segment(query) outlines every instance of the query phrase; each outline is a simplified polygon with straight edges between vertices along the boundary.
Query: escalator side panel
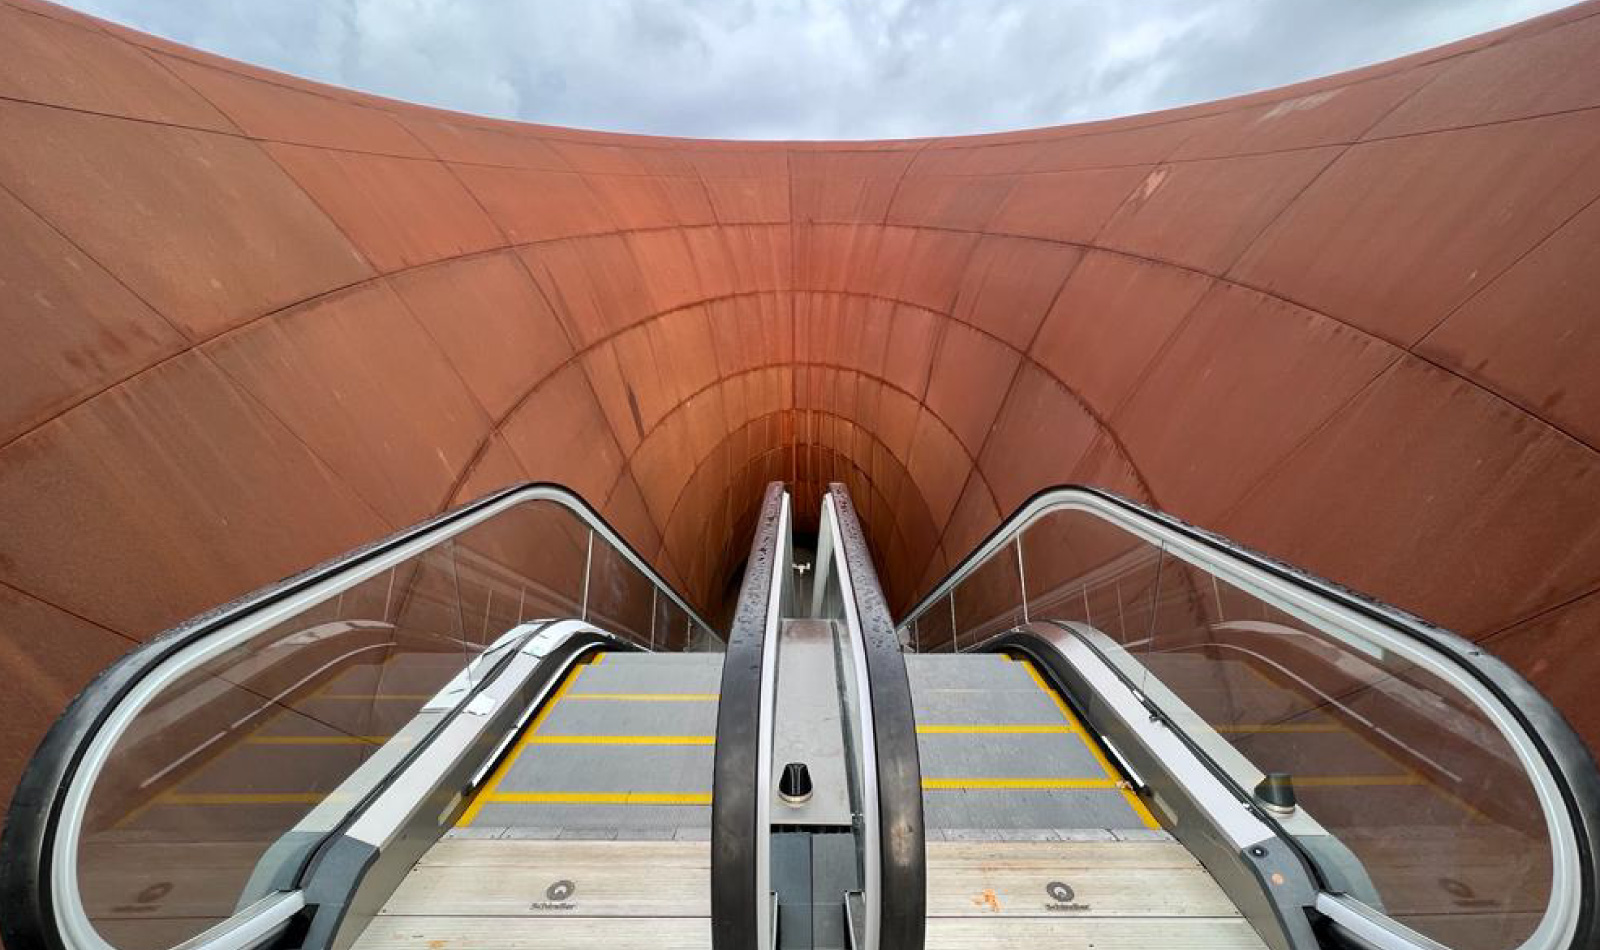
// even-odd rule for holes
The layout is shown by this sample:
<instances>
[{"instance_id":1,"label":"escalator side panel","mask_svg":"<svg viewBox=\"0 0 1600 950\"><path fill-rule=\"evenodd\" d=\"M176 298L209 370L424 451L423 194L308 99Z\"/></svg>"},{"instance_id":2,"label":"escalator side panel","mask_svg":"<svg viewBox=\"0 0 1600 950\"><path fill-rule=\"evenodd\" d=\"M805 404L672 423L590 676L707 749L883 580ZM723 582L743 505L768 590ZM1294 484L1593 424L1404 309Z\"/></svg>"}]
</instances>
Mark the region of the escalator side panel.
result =
<instances>
[{"instance_id":1,"label":"escalator side panel","mask_svg":"<svg viewBox=\"0 0 1600 950\"><path fill-rule=\"evenodd\" d=\"M1140 738L1152 724L1151 716L1126 688L1122 703L1101 693L1095 683L1049 639L1025 628L994 640L988 649L1017 651L1033 659L1045 677L1076 698L1088 728L1113 740L1150 787L1153 809L1174 835L1204 866L1272 950L1313 950L1319 946L1308 912L1317 894L1317 880L1296 851L1274 836L1268 826L1245 809L1220 780L1210 774L1199 755L1182 756L1183 775L1174 770L1181 757L1156 751ZM1171 739L1176 734L1157 723L1156 730Z\"/></svg>"},{"instance_id":2,"label":"escalator side panel","mask_svg":"<svg viewBox=\"0 0 1600 950\"><path fill-rule=\"evenodd\" d=\"M380 789L319 847L299 883L314 910L301 943L302 950L342 950L352 945L418 859L455 823L468 804L460 794L487 761L491 761L500 738L515 728L519 717L589 652L599 648L628 648L612 637L579 632L545 657L509 700L495 705L486 722L458 707L440 731L469 722L476 737L470 747L443 750L432 745L417 748L396 771L396 780ZM427 766L442 766L443 772L432 779L420 779L425 756ZM490 679L478 687L480 691L494 685Z\"/></svg>"}]
</instances>

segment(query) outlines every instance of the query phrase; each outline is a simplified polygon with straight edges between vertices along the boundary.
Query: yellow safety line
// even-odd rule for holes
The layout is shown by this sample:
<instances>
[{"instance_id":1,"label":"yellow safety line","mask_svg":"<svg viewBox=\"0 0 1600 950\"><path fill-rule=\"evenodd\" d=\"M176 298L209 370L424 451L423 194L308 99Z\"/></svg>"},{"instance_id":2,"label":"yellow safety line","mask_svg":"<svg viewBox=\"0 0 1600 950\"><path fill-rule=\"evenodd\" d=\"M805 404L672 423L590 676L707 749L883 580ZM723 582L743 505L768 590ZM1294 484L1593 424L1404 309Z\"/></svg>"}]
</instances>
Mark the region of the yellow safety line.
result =
<instances>
[{"instance_id":1,"label":"yellow safety line","mask_svg":"<svg viewBox=\"0 0 1600 950\"><path fill-rule=\"evenodd\" d=\"M1159 829L1160 825L1141 798L1123 782L1114 778L1118 773L1104 755L1096 742L1088 736L1082 725L1060 695L1047 684L1029 659L1023 657L1020 661L1034 683L1052 699L1062 716L1074 729L1082 734L1082 739L1104 774L1116 783L1130 807L1148 829Z\"/></svg>"},{"instance_id":2,"label":"yellow safety line","mask_svg":"<svg viewBox=\"0 0 1600 950\"><path fill-rule=\"evenodd\" d=\"M1060 778L926 778L921 782L924 790L1004 789L1122 789L1125 783L1114 778L1092 779Z\"/></svg>"},{"instance_id":3,"label":"yellow safety line","mask_svg":"<svg viewBox=\"0 0 1600 950\"><path fill-rule=\"evenodd\" d=\"M392 739L394 736L252 736L243 741L247 744L258 745L380 745Z\"/></svg>"},{"instance_id":4,"label":"yellow safety line","mask_svg":"<svg viewBox=\"0 0 1600 950\"><path fill-rule=\"evenodd\" d=\"M605 652L597 652L593 657L593 658L588 665L595 666L599 665L608 654Z\"/></svg>"},{"instance_id":5,"label":"yellow safety line","mask_svg":"<svg viewBox=\"0 0 1600 950\"><path fill-rule=\"evenodd\" d=\"M572 700L646 701L715 701L719 699L719 694L635 693L570 693L566 698Z\"/></svg>"},{"instance_id":6,"label":"yellow safety line","mask_svg":"<svg viewBox=\"0 0 1600 950\"><path fill-rule=\"evenodd\" d=\"M1081 724L1062 698L1047 684L1029 659L1024 658L1017 661L1021 663L1025 671L1039 689L1045 693L1054 703L1065 720L1074 728L1081 728Z\"/></svg>"},{"instance_id":7,"label":"yellow safety line","mask_svg":"<svg viewBox=\"0 0 1600 950\"><path fill-rule=\"evenodd\" d=\"M326 796L322 793L178 793L172 792L157 797L158 804L175 805L252 804L314 804L322 802Z\"/></svg>"},{"instance_id":8,"label":"yellow safety line","mask_svg":"<svg viewBox=\"0 0 1600 950\"><path fill-rule=\"evenodd\" d=\"M529 737L521 744L562 745L714 745L715 737L708 735L546 735Z\"/></svg>"},{"instance_id":9,"label":"yellow safety line","mask_svg":"<svg viewBox=\"0 0 1600 950\"><path fill-rule=\"evenodd\" d=\"M917 734L1072 734L1080 731L1071 726L1039 724L1037 725L921 725L916 728Z\"/></svg>"},{"instance_id":10,"label":"yellow safety line","mask_svg":"<svg viewBox=\"0 0 1600 950\"><path fill-rule=\"evenodd\" d=\"M514 792L481 796L492 803L519 804L564 804L691 805L709 805L712 801L711 793L595 792Z\"/></svg>"},{"instance_id":11,"label":"yellow safety line","mask_svg":"<svg viewBox=\"0 0 1600 950\"><path fill-rule=\"evenodd\" d=\"M522 739L507 753L478 794L469 804L457 822L457 827L467 827L481 810L518 757L530 738L536 734L550 713L563 698L577 680L585 664L579 663L574 665L551 698L540 711L528 728L526 736Z\"/></svg>"}]
</instances>

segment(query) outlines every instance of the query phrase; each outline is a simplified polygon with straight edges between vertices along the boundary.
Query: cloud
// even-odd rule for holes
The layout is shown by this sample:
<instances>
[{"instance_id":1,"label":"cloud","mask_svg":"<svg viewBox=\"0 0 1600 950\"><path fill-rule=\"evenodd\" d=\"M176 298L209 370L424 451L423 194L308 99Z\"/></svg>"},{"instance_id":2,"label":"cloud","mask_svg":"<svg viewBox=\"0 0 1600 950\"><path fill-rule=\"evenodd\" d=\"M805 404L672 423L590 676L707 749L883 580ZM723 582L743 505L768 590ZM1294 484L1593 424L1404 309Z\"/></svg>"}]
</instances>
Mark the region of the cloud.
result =
<instances>
[{"instance_id":1,"label":"cloud","mask_svg":"<svg viewBox=\"0 0 1600 950\"><path fill-rule=\"evenodd\" d=\"M1033 127L1143 112L1268 88L1425 49L1565 5L1564 0L1016 0L369 0L214 0L71 0L79 9L216 53L330 83L462 111L542 123L659 134L744 138L872 138L956 134Z\"/></svg>"}]
</instances>

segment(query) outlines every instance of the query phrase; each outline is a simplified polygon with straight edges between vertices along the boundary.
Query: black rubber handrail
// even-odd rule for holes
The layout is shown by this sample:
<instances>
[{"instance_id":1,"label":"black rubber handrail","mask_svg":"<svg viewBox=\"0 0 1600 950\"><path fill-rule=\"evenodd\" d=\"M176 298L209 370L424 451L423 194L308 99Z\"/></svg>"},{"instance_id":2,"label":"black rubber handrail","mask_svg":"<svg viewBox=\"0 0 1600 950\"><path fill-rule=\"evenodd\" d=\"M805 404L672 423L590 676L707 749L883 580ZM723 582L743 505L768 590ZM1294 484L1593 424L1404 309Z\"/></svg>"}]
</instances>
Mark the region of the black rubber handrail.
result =
<instances>
[{"instance_id":1,"label":"black rubber handrail","mask_svg":"<svg viewBox=\"0 0 1600 950\"><path fill-rule=\"evenodd\" d=\"M846 485L832 482L829 489L837 519L836 530L840 570L848 571L865 654L872 721L864 726L873 730L878 797L880 884L880 950L922 950L926 927L926 866L922 782L915 716L903 652L858 518Z\"/></svg>"},{"instance_id":2,"label":"black rubber handrail","mask_svg":"<svg viewBox=\"0 0 1600 950\"><path fill-rule=\"evenodd\" d=\"M1091 496L1133 516L1162 526L1205 548L1226 555L1371 620L1438 652L1499 699L1532 743L1557 783L1575 834L1580 868L1580 908L1572 948L1600 950L1600 773L1592 752L1554 705L1515 670L1476 643L1390 605L1236 543L1230 539L1108 491L1087 486L1061 485L1040 490L1023 502L952 569L897 623L897 628L915 620L962 579L982 565L991 542L1017 534L1022 527L1051 510L1050 496L1060 496L1063 506L1076 494Z\"/></svg>"},{"instance_id":3,"label":"black rubber handrail","mask_svg":"<svg viewBox=\"0 0 1600 950\"><path fill-rule=\"evenodd\" d=\"M581 496L557 483L527 482L503 489L318 565L201 614L150 639L102 670L68 705L47 732L28 763L14 793L0 840L0 940L8 950L65 950L55 928L51 889L52 852L62 805L89 744L126 697L141 682L175 656L243 618L281 602L313 586L359 568L397 548L434 534L444 534L458 523L519 494L551 491L560 494L558 502L570 508L580 519L609 532L608 541L626 552L645 576L684 610L691 620L716 637L715 632L661 576Z\"/></svg>"},{"instance_id":4,"label":"black rubber handrail","mask_svg":"<svg viewBox=\"0 0 1600 950\"><path fill-rule=\"evenodd\" d=\"M776 573L786 539L782 535L783 483L775 481L766 487L734 616L728 635L721 680L715 738L711 822L711 909L713 950L749 950L762 945L757 904L759 873L756 841L765 830L759 827L758 795L770 794L759 772L761 699L765 647L771 599L785 579Z\"/></svg>"}]
</instances>

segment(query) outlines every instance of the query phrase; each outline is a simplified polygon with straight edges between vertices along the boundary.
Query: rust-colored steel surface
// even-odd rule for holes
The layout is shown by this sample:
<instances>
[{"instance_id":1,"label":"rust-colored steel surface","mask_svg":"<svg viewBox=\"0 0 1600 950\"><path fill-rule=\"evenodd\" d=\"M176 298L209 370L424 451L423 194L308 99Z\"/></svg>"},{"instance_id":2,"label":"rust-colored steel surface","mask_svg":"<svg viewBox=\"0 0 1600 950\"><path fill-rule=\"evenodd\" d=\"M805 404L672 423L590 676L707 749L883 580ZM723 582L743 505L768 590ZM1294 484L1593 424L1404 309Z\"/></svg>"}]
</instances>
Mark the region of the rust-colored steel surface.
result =
<instances>
[{"instance_id":1,"label":"rust-colored steel surface","mask_svg":"<svg viewBox=\"0 0 1600 950\"><path fill-rule=\"evenodd\" d=\"M681 140L594 133L469 117L338 90L207 55L33 0L0 0L0 666L0 789L7 789L48 722L85 680L137 640L242 592L510 482L537 477L573 485L702 605L720 602L767 480L789 480L803 530L830 480L850 486L894 606L905 607L1018 502L1045 484L1081 481L1122 492L1477 638L1519 666L1600 743L1600 710L1586 694L1600 662L1600 248L1600 5L1590 3L1428 53L1289 88L1154 115L1008 134L892 142L772 143Z\"/></svg>"}]
</instances>

